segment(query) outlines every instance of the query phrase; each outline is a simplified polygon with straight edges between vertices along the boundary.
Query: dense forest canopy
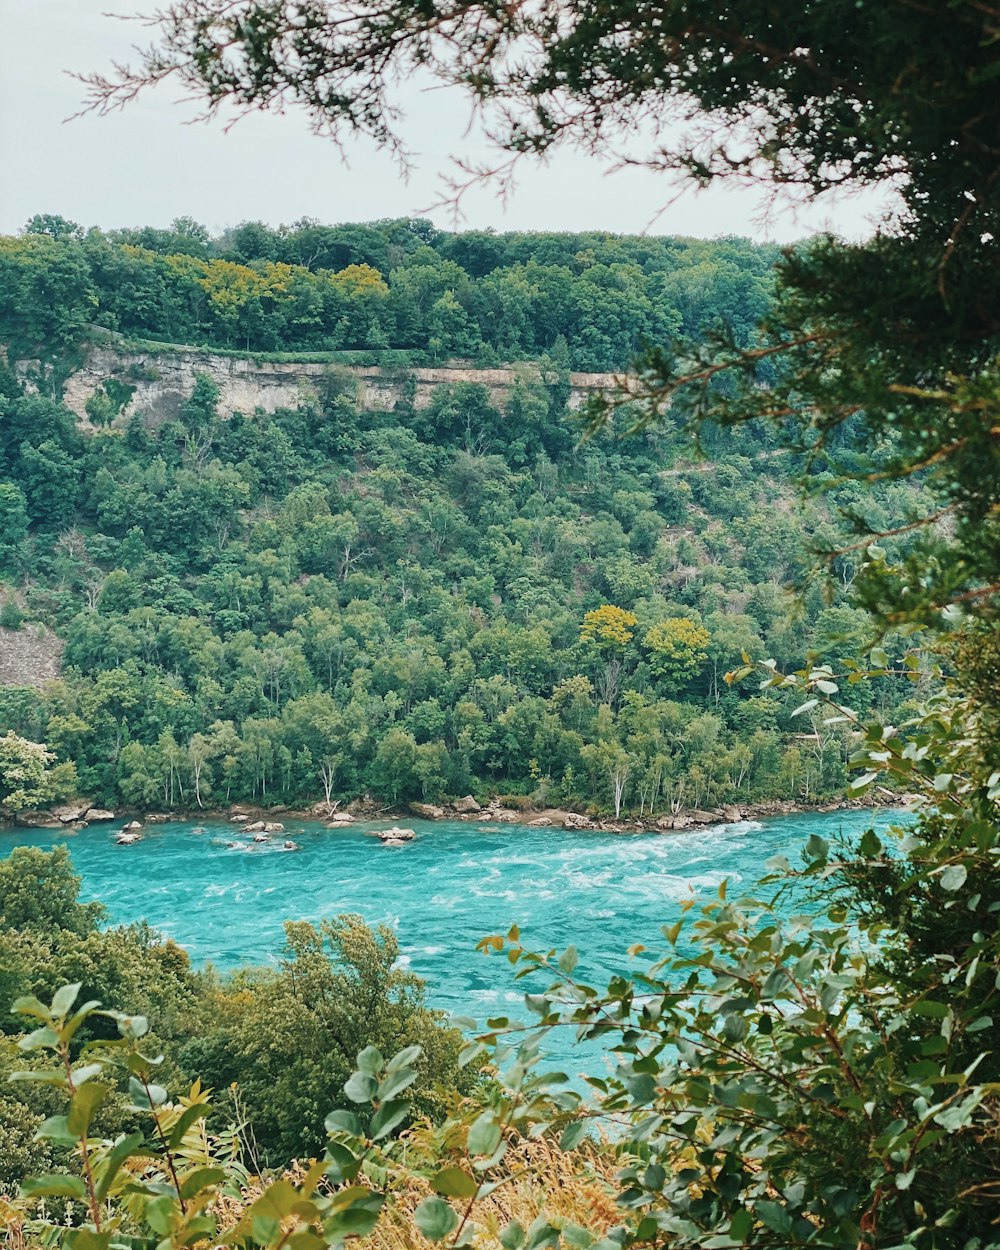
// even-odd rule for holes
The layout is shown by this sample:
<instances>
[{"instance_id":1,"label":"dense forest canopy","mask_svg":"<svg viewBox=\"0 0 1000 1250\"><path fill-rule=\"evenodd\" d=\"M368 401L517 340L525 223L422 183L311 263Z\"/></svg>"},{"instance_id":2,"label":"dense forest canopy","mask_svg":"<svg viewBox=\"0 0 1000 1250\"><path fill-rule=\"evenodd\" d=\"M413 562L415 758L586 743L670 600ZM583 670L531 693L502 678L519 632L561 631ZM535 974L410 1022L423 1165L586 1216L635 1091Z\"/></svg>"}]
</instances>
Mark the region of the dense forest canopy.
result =
<instances>
[{"instance_id":1,"label":"dense forest canopy","mask_svg":"<svg viewBox=\"0 0 1000 1250\"><path fill-rule=\"evenodd\" d=\"M393 802L486 792L628 812L776 798L812 799L844 793L850 733L820 717L791 718L797 700L727 687L723 676L747 654L797 668L812 651L857 649L867 626L848 598L863 553L849 550L796 610L785 590L809 569L808 547L838 548L844 512L860 507L876 529L904 528L926 505L914 483L861 486L814 462L808 471L819 494L806 515L792 503L802 463L763 425L702 437L713 461L697 459L689 434L668 424L635 439L610 431L588 442L568 408L568 363L627 364L636 340L581 357L584 343L606 342L610 301L593 274L655 284L658 315L690 330L727 323L745 338L766 305L774 250L734 240L707 242L605 236L442 234L419 222L271 230L246 225L213 242L191 224L105 236L39 217L0 256L25 285L9 284L24 317L4 320L12 365L28 346L30 316L54 313L36 292L65 290L64 266L80 275L80 322L31 329L52 336L31 348L56 367L47 375L30 362L4 376L2 550L13 622L21 610L64 637L64 679L43 690L0 690L4 729L49 746L57 768L75 764L77 786L107 803L180 808L251 800L287 803L368 794ZM383 304L429 308L410 281L453 282L449 297L477 300L485 284L547 274L596 296L567 338L528 297L510 351L554 347L499 400L470 382L438 387L423 408L404 395L389 412L360 405L352 378L334 365L295 410L218 414L216 388L203 376L175 419L151 425L129 409L128 372L108 378L89 404L86 430L58 402L58 386L91 323L150 318L170 308L230 306L205 275L263 270L255 256L266 250L318 266L285 271L336 290L344 275L371 274ZM259 340L284 349L299 332L280 303L256 305ZM335 316L357 332L368 316L370 288L358 284ZM160 303L113 279L114 263L159 280ZM914 693L903 678L877 696L897 716ZM868 686L849 695L858 713L874 698ZM27 393L17 376L34 377L53 394ZM623 324L638 325L636 310L622 305ZM503 320L483 310L483 324L497 331ZM182 318L169 332L199 333Z\"/></svg>"},{"instance_id":2,"label":"dense forest canopy","mask_svg":"<svg viewBox=\"0 0 1000 1250\"><path fill-rule=\"evenodd\" d=\"M431 362L454 356L492 363L551 354L575 370L625 370L643 347L682 334L697 336L724 322L743 344L750 340L767 307L778 250L736 237L713 241L606 234L502 234L489 231L445 232L423 219L328 225L310 220L275 229L248 221L215 238L191 219L176 220L169 229L85 230L61 217L45 213L30 220L22 237L0 240L0 312L5 338L25 354L70 344L85 326L100 326L130 339L216 346L255 352L404 351Z\"/></svg>"}]
</instances>

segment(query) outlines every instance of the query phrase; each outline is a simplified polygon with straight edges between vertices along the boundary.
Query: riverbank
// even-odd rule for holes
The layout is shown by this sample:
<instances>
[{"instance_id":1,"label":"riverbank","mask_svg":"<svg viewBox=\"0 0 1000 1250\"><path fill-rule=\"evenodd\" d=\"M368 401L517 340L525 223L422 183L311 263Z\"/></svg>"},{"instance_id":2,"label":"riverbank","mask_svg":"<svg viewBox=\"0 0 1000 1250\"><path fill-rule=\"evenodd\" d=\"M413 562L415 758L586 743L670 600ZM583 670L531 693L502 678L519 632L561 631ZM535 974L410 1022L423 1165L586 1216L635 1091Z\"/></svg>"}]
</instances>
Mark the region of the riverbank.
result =
<instances>
[{"instance_id":1,"label":"riverbank","mask_svg":"<svg viewBox=\"0 0 1000 1250\"><path fill-rule=\"evenodd\" d=\"M332 828L346 829L356 824L403 820L412 816L431 821L453 821L586 831L660 834L793 814L852 812L884 807L917 807L921 796L880 789L861 798L845 798L809 803L798 800L766 800L743 804L729 804L710 809L682 808L667 813L614 819L556 807L510 807L498 797L481 804L471 794L442 805L416 802L405 805L383 806L368 798L344 804L320 802L308 808L266 807L250 804L234 804L224 808L177 809L169 812L154 812L143 808L103 809L81 799L47 808L4 816L0 827L80 830L93 824L136 823L141 826L180 821L224 821L238 827L265 822L277 826L286 821L320 821Z\"/></svg>"}]
</instances>

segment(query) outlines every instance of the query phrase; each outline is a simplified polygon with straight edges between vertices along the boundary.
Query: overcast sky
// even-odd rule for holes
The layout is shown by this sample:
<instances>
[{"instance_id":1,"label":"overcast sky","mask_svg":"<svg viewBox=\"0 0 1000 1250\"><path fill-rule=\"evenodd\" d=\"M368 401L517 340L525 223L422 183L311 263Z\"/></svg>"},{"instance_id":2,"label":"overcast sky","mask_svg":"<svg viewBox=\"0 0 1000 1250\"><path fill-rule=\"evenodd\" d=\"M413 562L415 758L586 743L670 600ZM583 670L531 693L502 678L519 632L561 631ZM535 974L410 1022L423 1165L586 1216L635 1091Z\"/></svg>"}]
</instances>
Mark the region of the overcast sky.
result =
<instances>
[{"instance_id":1,"label":"overcast sky","mask_svg":"<svg viewBox=\"0 0 1000 1250\"><path fill-rule=\"evenodd\" d=\"M177 102L166 89L147 95L118 115L65 120L81 106L82 88L68 72L108 68L112 59L128 59L131 45L149 40L141 27L105 15L105 10L131 14L154 6L131 0L0 0L0 232L14 233L36 212L58 213L89 226L166 225L176 216L190 215L216 231L250 218L277 224L307 217L333 222L428 214L444 229L454 224L446 209L433 209L450 156L469 151L462 101L442 91L412 90L407 137L416 151L415 170L407 183L389 157L366 143L353 146L347 167L330 142L311 135L303 115L253 116L225 132L221 123L189 124L195 107ZM464 227L500 229L599 229L708 237L730 233L786 241L825 227L854 238L868 233L879 203L871 196L846 199L806 211L783 211L762 220L759 198L748 190L689 192L671 204L676 190L662 176L636 170L609 174L585 156L567 152L548 165L523 172L513 196L505 205L486 189L470 193L463 202Z\"/></svg>"}]
</instances>

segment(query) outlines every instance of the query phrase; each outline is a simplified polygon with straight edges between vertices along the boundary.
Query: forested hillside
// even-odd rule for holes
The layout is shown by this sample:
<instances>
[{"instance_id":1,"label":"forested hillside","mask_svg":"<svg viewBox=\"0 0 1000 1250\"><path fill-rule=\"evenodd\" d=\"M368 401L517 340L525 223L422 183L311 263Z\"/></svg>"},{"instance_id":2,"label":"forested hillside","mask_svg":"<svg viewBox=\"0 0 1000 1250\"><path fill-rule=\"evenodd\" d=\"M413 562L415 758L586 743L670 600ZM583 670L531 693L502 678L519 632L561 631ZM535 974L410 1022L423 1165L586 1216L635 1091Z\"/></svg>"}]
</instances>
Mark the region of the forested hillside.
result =
<instances>
[{"instance_id":1,"label":"forested hillside","mask_svg":"<svg viewBox=\"0 0 1000 1250\"><path fill-rule=\"evenodd\" d=\"M391 802L484 792L635 812L766 798L809 799L843 792L848 742L844 726L792 713L797 699L727 687L723 676L747 654L796 668L810 652L856 653L866 621L845 599L862 552L847 552L794 615L783 589L805 574L808 547L834 549L845 534L839 511L858 508L877 531L906 525L921 499L913 484L860 484L837 478L825 460L809 466L816 499L802 512L793 481L802 468L764 426L709 435L710 463L670 423L637 438L611 432L581 444L579 425L566 410L566 373L549 357L544 380L519 379L500 410L481 385L444 386L420 409L405 399L388 412L362 410L349 377L331 366L316 397L293 410L218 416L214 386L203 377L176 420L155 427L118 415L129 391L109 378L96 432L82 432L54 395L25 393L11 369L3 377L2 555L7 586L4 623L17 626L23 613L64 637L64 678L44 688L0 691L3 727L47 747L77 774L61 782L113 804L190 806L239 801L295 803L367 793ZM245 226L227 236L226 249L315 247L299 260L385 264L399 293L416 274L461 277L451 298L559 265L570 288L616 273L656 284L658 317L679 323L692 315L680 289L697 290L703 323L731 317L723 274L742 274L744 294L765 288L770 251L741 242L698 244L591 236L450 236L400 224L271 233ZM5 263L21 266L23 282L40 281L36 260L76 265L106 322L116 292L101 257L163 273L184 271L212 305L209 272L234 272L235 261L162 254L185 236L145 230L131 242L32 235L4 243ZM596 304L571 342L571 355L604 334ZM194 328L189 321L161 325L132 289L126 304L164 334ZM286 345L289 332L279 310L262 321L271 342ZM4 324L12 365L24 349L23 324ZM880 688L891 710L913 690L902 678ZM602 349L589 363L624 363L625 345ZM58 335L31 350L60 364ZM858 709L874 695L866 683L844 695ZM506 346L537 347L538 321L532 333Z\"/></svg>"},{"instance_id":2,"label":"forested hillside","mask_svg":"<svg viewBox=\"0 0 1000 1250\"><path fill-rule=\"evenodd\" d=\"M169 229L84 230L61 217L34 217L23 237L0 240L0 313L6 337L27 353L68 347L84 326L99 326L127 337L262 352L403 350L416 362L458 356L490 364L552 353L560 363L585 372L625 368L644 345L665 342L677 334L697 335L723 321L740 341L747 341L766 309L778 250L736 238L715 241L588 234L447 233L420 219L333 226L308 221L275 230L250 221L214 239L194 221L180 220Z\"/></svg>"}]
</instances>

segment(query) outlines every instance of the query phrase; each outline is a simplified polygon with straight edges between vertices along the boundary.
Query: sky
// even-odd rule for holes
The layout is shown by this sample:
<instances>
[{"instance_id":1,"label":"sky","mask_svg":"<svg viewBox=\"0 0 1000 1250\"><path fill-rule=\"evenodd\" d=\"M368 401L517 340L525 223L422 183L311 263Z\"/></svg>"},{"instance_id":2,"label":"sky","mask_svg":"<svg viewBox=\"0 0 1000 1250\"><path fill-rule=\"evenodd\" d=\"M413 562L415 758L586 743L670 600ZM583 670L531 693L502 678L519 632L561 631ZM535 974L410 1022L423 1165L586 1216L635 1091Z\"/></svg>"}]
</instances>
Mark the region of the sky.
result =
<instances>
[{"instance_id":1,"label":"sky","mask_svg":"<svg viewBox=\"0 0 1000 1250\"><path fill-rule=\"evenodd\" d=\"M166 225L177 216L191 216L215 232L248 219L276 225L311 217L328 223L429 215L440 228L494 228L498 230L598 230L711 237L728 234L785 242L825 228L854 239L869 234L881 204L873 194L836 199L809 209L786 207L764 213L759 193L743 188L683 192L662 175L636 169L611 173L583 153L564 152L546 165L523 170L513 194L503 203L492 189L477 189L463 198L460 221L439 205L451 156L470 153L467 106L450 91L408 88L406 140L415 151L414 168L406 181L390 156L361 141L350 146L347 165L331 141L312 135L304 114L254 115L226 130L222 121L192 122L198 109L161 87L113 116L69 119L81 106L84 89L71 73L109 69L112 59L128 60L131 47L150 42L142 26L107 15L148 12L152 0L0 0L0 233L15 233L36 212L56 213L87 226Z\"/></svg>"}]
</instances>

